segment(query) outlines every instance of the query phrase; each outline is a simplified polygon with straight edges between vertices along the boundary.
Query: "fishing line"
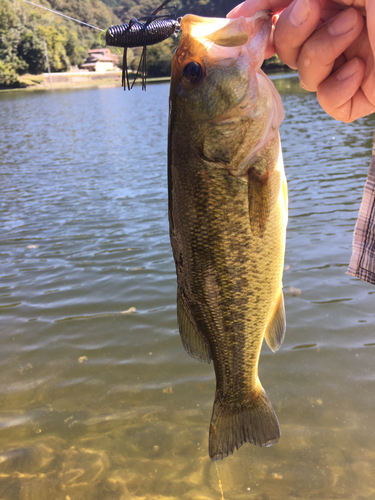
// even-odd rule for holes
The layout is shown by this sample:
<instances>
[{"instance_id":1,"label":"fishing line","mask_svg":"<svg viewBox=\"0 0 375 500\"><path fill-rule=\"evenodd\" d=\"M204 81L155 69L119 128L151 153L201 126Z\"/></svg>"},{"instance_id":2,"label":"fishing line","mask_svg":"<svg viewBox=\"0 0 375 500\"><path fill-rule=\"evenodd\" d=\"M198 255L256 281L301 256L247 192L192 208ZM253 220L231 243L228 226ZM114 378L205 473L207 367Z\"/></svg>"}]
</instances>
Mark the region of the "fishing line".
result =
<instances>
[{"instance_id":1,"label":"fishing line","mask_svg":"<svg viewBox=\"0 0 375 500\"><path fill-rule=\"evenodd\" d=\"M36 6L53 13L59 15L68 19L76 22L94 29L98 30L102 32L104 30L97 27L89 24L85 22L81 21L69 16L57 11L32 2L29 0L21 0L23 1L34 6Z\"/></svg>"},{"instance_id":2,"label":"fishing line","mask_svg":"<svg viewBox=\"0 0 375 500\"><path fill-rule=\"evenodd\" d=\"M224 497L223 493L223 489L219 474L219 471L216 463L215 461L215 465L218 478L219 483L219 487L221 492L222 497L221 500L225 500Z\"/></svg>"}]
</instances>

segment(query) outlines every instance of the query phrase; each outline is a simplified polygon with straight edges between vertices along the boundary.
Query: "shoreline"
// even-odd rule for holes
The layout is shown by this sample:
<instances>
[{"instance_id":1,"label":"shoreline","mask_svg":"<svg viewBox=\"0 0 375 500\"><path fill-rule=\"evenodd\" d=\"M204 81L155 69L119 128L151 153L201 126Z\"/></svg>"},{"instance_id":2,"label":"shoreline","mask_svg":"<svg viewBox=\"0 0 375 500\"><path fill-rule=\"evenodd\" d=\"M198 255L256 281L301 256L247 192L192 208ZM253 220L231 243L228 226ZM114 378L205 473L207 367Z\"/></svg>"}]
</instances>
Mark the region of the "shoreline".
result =
<instances>
[{"instance_id":1,"label":"shoreline","mask_svg":"<svg viewBox=\"0 0 375 500\"><path fill-rule=\"evenodd\" d=\"M8 88L0 89L0 93L4 92L37 91L45 91L71 89L82 89L96 87L102 88L117 87L122 87L121 78L122 73L121 71L108 74L103 73L99 74L91 73L57 73L51 74L51 79L56 81L49 82L49 73L41 75L24 75L20 77L20 82L22 86L13 88ZM169 82L171 77L159 77L155 78L147 78L147 83L154 83ZM134 85L140 85L142 80L138 80Z\"/></svg>"},{"instance_id":2,"label":"shoreline","mask_svg":"<svg viewBox=\"0 0 375 500\"><path fill-rule=\"evenodd\" d=\"M119 72L111 72L111 75L103 73L102 74L76 73L55 73L51 75L57 81L50 83L48 74L38 75L24 75L20 77L22 87L0 89L0 93L6 92L35 91L46 91L71 89L73 90L91 88L101 88L122 87L121 80L121 71ZM268 71L266 74L271 80L286 77L298 76L297 72L291 70L285 71ZM147 84L170 82L170 77L151 77L147 79ZM139 78L134 85L136 86L141 85L141 81Z\"/></svg>"}]
</instances>

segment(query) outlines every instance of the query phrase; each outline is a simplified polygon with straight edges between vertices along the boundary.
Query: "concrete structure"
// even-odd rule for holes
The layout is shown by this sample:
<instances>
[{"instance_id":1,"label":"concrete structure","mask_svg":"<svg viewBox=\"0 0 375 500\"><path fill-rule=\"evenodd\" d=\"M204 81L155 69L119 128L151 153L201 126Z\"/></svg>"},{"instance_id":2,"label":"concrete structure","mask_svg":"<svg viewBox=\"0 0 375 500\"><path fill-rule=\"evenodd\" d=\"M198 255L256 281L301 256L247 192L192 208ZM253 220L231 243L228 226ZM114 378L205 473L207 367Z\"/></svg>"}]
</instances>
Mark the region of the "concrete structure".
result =
<instances>
[{"instance_id":1,"label":"concrete structure","mask_svg":"<svg viewBox=\"0 0 375 500\"><path fill-rule=\"evenodd\" d=\"M66 72L64 73L44 73L44 83L48 86L58 85L59 86L82 86L95 82L99 85L103 82L119 82L116 84L121 85L121 69L116 71L101 73L93 71Z\"/></svg>"},{"instance_id":2,"label":"concrete structure","mask_svg":"<svg viewBox=\"0 0 375 500\"><path fill-rule=\"evenodd\" d=\"M88 57L85 61L79 68L91 71L95 71L99 73L103 73L109 71L113 71L117 69L118 57L111 53L110 49L104 48L97 49L93 49L88 51Z\"/></svg>"}]
</instances>

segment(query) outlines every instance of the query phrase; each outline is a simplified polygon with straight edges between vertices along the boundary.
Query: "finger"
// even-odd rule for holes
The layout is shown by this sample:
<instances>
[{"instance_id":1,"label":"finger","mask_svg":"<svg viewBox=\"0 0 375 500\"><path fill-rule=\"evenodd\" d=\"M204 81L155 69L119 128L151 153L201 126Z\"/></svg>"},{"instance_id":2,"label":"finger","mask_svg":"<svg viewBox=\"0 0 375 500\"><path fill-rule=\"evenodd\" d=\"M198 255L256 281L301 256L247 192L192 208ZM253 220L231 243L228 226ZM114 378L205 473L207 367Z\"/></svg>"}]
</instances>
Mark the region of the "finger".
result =
<instances>
[{"instance_id":1,"label":"finger","mask_svg":"<svg viewBox=\"0 0 375 500\"><path fill-rule=\"evenodd\" d=\"M366 69L364 77L361 84L361 89L364 93L369 101L375 105L375 75L374 52L371 46L371 41L375 44L375 39L371 40L370 33L371 22L374 22L374 28L375 24L374 18L367 16L367 27L364 26L361 33L344 53L346 60L350 60L357 57L364 61Z\"/></svg>"},{"instance_id":2,"label":"finger","mask_svg":"<svg viewBox=\"0 0 375 500\"><path fill-rule=\"evenodd\" d=\"M341 54L335 61L333 67L332 73L340 69L347 61L347 59L344 54ZM353 57L354 59L354 56Z\"/></svg>"},{"instance_id":3,"label":"finger","mask_svg":"<svg viewBox=\"0 0 375 500\"><path fill-rule=\"evenodd\" d=\"M331 73L336 60L354 41L361 33L364 21L360 13L355 9L349 8L331 20L327 22L314 33L306 42L303 46L298 57L297 64L302 87L310 91L316 91L320 83L324 81Z\"/></svg>"},{"instance_id":4,"label":"finger","mask_svg":"<svg viewBox=\"0 0 375 500\"><path fill-rule=\"evenodd\" d=\"M367 34L369 45L369 50L365 51L360 51L360 55L366 64L366 72L361 87L366 96L375 108L375 2L372 0L367 0L367 8L366 27L364 30ZM361 42L361 46L365 45L365 42Z\"/></svg>"},{"instance_id":5,"label":"finger","mask_svg":"<svg viewBox=\"0 0 375 500\"><path fill-rule=\"evenodd\" d=\"M242 16L246 17L250 17L256 13L261 10L271 10L275 14L280 12L291 3L292 0L245 0L244 2L238 5L227 14L227 18L236 18Z\"/></svg>"},{"instance_id":6,"label":"finger","mask_svg":"<svg viewBox=\"0 0 375 500\"><path fill-rule=\"evenodd\" d=\"M366 14L366 3L370 3L372 2L367 2L367 0L333 0L337 3L343 5L341 6L349 7L353 7L357 9L361 14L365 16Z\"/></svg>"},{"instance_id":7,"label":"finger","mask_svg":"<svg viewBox=\"0 0 375 500\"><path fill-rule=\"evenodd\" d=\"M280 59L291 68L296 69L298 56L300 52L301 47L308 38L314 31L319 24L321 10L319 0L294 0L290 6L281 14L276 26L274 34L274 42L276 51Z\"/></svg>"},{"instance_id":8,"label":"finger","mask_svg":"<svg viewBox=\"0 0 375 500\"><path fill-rule=\"evenodd\" d=\"M375 2L373 1L368 1L367 6L367 20L366 18L367 24L368 35L373 55L374 59L375 57Z\"/></svg>"},{"instance_id":9,"label":"finger","mask_svg":"<svg viewBox=\"0 0 375 500\"><path fill-rule=\"evenodd\" d=\"M273 41L270 41L265 51L264 58L265 60L272 57L275 53L275 48L272 42Z\"/></svg>"},{"instance_id":10,"label":"finger","mask_svg":"<svg viewBox=\"0 0 375 500\"><path fill-rule=\"evenodd\" d=\"M360 58L354 58L346 63L317 87L317 97L320 104L325 111L339 121L350 122L358 118L374 112L374 107L367 99L360 87L365 73L365 64Z\"/></svg>"}]
</instances>

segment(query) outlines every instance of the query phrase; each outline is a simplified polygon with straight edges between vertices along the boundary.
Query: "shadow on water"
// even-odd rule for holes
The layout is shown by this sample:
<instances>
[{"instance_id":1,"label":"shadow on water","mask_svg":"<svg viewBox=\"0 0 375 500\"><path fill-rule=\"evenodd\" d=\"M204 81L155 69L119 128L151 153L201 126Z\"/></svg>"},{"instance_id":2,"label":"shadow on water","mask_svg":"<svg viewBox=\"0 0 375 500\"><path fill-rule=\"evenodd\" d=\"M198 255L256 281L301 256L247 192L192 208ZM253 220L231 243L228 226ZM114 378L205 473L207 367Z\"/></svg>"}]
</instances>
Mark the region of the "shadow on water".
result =
<instances>
[{"instance_id":1,"label":"shadow on water","mask_svg":"<svg viewBox=\"0 0 375 500\"><path fill-rule=\"evenodd\" d=\"M175 276L168 236L166 170L168 85L151 85L145 94L137 87L131 93L110 89L0 95L2 118L0 125L1 164L0 232L0 312L2 319L0 366L0 437L0 498L5 500L142 499L220 499L216 468L208 459L207 444L214 389L213 367L195 361L183 351L176 327ZM284 280L285 290L299 290L286 294L287 334L283 347L275 356L265 346L260 361L260 377L278 414L283 435L278 445L263 450L247 444L218 465L226 500L341 499L373 499L375 494L374 463L374 318L371 286L345 275L350 256L352 235L370 159L374 115L348 125L336 122L321 111L314 96L300 89L297 77L274 79L284 102L286 115L281 131L289 189L290 212Z\"/></svg>"}]
</instances>

